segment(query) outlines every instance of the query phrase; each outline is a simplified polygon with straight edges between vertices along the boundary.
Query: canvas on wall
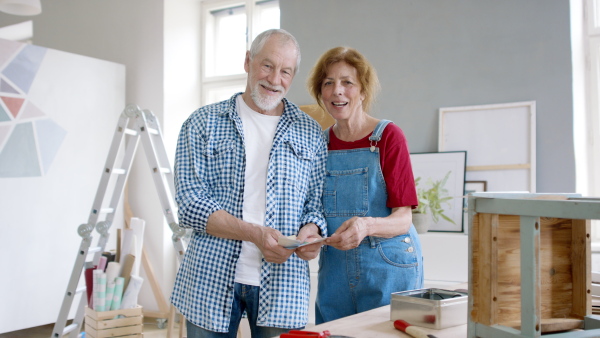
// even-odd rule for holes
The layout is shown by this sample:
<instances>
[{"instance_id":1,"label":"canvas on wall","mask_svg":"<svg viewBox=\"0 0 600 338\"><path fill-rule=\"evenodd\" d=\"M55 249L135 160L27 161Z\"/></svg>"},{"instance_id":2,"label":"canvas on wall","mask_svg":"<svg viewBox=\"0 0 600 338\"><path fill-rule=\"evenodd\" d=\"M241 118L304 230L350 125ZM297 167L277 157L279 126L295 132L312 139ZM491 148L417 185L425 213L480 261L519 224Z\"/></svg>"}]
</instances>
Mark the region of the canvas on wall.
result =
<instances>
[{"instance_id":1,"label":"canvas on wall","mask_svg":"<svg viewBox=\"0 0 600 338\"><path fill-rule=\"evenodd\" d=\"M0 280L0 317L0 333L51 323L56 321L81 240L76 228L87 221L118 118L125 105L125 66L115 63L32 45L0 39L0 210L0 245L3 253L0 257L4 278ZM121 226L123 217L114 217L120 224L114 224L111 230Z\"/></svg>"},{"instance_id":2,"label":"canvas on wall","mask_svg":"<svg viewBox=\"0 0 600 338\"><path fill-rule=\"evenodd\" d=\"M469 154L466 177L467 181L487 181L487 191L509 191L536 192L536 101L531 101L472 106L439 108L439 151L451 151L466 150Z\"/></svg>"}]
</instances>

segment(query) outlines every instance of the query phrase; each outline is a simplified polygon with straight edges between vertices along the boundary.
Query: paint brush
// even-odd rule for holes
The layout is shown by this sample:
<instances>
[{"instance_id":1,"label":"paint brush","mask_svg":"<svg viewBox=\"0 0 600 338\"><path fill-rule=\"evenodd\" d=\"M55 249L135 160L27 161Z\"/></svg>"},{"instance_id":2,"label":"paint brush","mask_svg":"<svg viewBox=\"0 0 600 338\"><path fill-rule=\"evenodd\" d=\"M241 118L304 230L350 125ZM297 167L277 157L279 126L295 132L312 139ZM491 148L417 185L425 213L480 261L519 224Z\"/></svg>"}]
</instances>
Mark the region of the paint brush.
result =
<instances>
[{"instance_id":1,"label":"paint brush","mask_svg":"<svg viewBox=\"0 0 600 338\"><path fill-rule=\"evenodd\" d=\"M394 321L394 327L399 330L408 334L413 337L418 338L436 338L436 336L427 333L421 329L415 326L414 326L403 320L398 320Z\"/></svg>"}]
</instances>

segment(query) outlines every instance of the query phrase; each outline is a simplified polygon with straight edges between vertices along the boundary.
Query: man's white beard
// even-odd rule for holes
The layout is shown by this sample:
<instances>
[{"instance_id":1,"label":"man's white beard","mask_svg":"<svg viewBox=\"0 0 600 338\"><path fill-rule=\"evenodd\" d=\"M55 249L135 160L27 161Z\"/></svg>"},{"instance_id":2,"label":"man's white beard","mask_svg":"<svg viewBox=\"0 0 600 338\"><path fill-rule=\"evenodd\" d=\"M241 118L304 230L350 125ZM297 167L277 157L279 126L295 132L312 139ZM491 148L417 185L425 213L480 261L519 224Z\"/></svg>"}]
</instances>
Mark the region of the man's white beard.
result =
<instances>
[{"instance_id":1,"label":"man's white beard","mask_svg":"<svg viewBox=\"0 0 600 338\"><path fill-rule=\"evenodd\" d=\"M251 93L251 96L254 102L259 108L263 110L268 111L275 109L284 97L284 88L280 86L270 86L267 81L261 80L256 83ZM279 90L279 96L275 97L261 95L260 90L261 85L265 87L270 89Z\"/></svg>"}]
</instances>

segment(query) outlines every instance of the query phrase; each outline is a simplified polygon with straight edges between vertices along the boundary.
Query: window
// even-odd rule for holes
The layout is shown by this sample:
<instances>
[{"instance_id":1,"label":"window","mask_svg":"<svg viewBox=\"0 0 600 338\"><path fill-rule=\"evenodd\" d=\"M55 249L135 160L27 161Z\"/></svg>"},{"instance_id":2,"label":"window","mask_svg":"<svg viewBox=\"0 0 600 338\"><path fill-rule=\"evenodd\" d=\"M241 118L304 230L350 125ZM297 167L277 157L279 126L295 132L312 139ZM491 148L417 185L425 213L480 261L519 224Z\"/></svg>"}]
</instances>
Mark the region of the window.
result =
<instances>
[{"instance_id":1,"label":"window","mask_svg":"<svg viewBox=\"0 0 600 338\"><path fill-rule=\"evenodd\" d=\"M585 196L600 196L600 144L600 0L587 0L583 2L576 0L571 0L573 71L574 126L577 185L577 191ZM594 252L600 252L600 221L592 221L592 247Z\"/></svg>"},{"instance_id":2,"label":"window","mask_svg":"<svg viewBox=\"0 0 600 338\"><path fill-rule=\"evenodd\" d=\"M220 101L229 98L233 93L245 90L246 82L246 74L243 68L245 53L250 47L252 40L261 32L267 29L280 27L279 0L216 0L214 1L205 1L202 6L202 20L203 24L202 45L202 90L201 99L203 105Z\"/></svg>"}]
</instances>

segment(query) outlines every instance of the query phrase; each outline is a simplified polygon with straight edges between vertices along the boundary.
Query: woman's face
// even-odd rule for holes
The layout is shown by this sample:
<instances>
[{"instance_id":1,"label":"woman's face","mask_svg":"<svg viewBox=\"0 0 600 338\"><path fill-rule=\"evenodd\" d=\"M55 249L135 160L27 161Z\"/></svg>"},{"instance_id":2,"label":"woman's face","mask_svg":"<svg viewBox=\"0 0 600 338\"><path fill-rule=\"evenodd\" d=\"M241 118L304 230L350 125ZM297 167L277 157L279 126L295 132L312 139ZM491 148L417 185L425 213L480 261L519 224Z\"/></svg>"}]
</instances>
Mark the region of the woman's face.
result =
<instances>
[{"instance_id":1,"label":"woman's face","mask_svg":"<svg viewBox=\"0 0 600 338\"><path fill-rule=\"evenodd\" d=\"M321 92L322 100L329 114L336 120L347 120L361 115L362 111L362 102L365 98L361 93L362 89L357 77L357 73L356 69L345 62L341 61L333 64L328 67L326 76L321 85Z\"/></svg>"}]
</instances>

